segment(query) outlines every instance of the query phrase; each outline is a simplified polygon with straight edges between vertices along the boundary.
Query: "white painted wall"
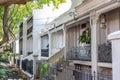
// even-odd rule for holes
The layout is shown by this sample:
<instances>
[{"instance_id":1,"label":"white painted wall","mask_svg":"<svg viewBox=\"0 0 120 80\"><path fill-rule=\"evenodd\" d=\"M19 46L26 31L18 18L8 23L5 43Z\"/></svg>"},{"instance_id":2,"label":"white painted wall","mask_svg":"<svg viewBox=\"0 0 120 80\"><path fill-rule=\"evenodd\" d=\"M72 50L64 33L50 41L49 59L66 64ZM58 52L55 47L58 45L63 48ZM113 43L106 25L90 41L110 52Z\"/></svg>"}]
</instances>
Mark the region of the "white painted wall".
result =
<instances>
[{"instance_id":1,"label":"white painted wall","mask_svg":"<svg viewBox=\"0 0 120 80\"><path fill-rule=\"evenodd\" d=\"M15 42L13 44L13 53L19 53L19 40L15 40Z\"/></svg>"},{"instance_id":2,"label":"white painted wall","mask_svg":"<svg viewBox=\"0 0 120 80\"><path fill-rule=\"evenodd\" d=\"M64 39L63 31L62 30L58 31L57 31L53 33L52 34L52 48L62 48L64 45L63 46L64 42L64 41L63 37Z\"/></svg>"},{"instance_id":3,"label":"white painted wall","mask_svg":"<svg viewBox=\"0 0 120 80\"><path fill-rule=\"evenodd\" d=\"M40 56L41 52L41 39L40 35L42 32L40 31L44 28L43 24L45 24L45 20L40 18L43 18L43 14L44 12L43 11L39 9L35 9L34 11L33 9L33 54L35 54L39 55L38 58L41 59L41 54ZM32 57L32 56L31 55L31 57Z\"/></svg>"},{"instance_id":4,"label":"white painted wall","mask_svg":"<svg viewBox=\"0 0 120 80\"><path fill-rule=\"evenodd\" d=\"M44 26L44 25L46 21L47 20L41 19L43 18L43 14L44 12L42 10L38 9L34 9L32 13L33 19L33 24L32 37L31 37L27 39L27 33L26 35L27 29L27 26L26 28L26 29L23 29L23 35L24 33L23 37L24 35L23 40L23 46L22 50L24 50L23 56L24 55L26 55L25 52L27 53L28 52L33 52L33 54L25 57L22 59L29 59L27 60L33 59L33 55L35 54L39 55L38 58L41 59L40 52L41 54L41 39L40 34L42 34L42 29L46 28ZM24 25L25 27L25 24L23 24ZM27 25L28 26L30 25Z\"/></svg>"},{"instance_id":5,"label":"white painted wall","mask_svg":"<svg viewBox=\"0 0 120 80\"><path fill-rule=\"evenodd\" d=\"M51 38L51 48L52 52L51 53L52 55L59 51L61 49L65 46L64 41L64 36L62 28L61 30L59 30L50 34L52 35Z\"/></svg>"},{"instance_id":6,"label":"white painted wall","mask_svg":"<svg viewBox=\"0 0 120 80\"><path fill-rule=\"evenodd\" d=\"M108 36L108 41L109 39L112 43L112 67L113 69L112 68L113 72L112 70L113 76L113 80L119 80L120 78L120 59L119 61L120 55L120 31L115 31L117 32L114 32L109 35Z\"/></svg>"},{"instance_id":7,"label":"white painted wall","mask_svg":"<svg viewBox=\"0 0 120 80\"><path fill-rule=\"evenodd\" d=\"M32 36L28 38L27 41L27 52L33 52L33 40Z\"/></svg>"}]
</instances>

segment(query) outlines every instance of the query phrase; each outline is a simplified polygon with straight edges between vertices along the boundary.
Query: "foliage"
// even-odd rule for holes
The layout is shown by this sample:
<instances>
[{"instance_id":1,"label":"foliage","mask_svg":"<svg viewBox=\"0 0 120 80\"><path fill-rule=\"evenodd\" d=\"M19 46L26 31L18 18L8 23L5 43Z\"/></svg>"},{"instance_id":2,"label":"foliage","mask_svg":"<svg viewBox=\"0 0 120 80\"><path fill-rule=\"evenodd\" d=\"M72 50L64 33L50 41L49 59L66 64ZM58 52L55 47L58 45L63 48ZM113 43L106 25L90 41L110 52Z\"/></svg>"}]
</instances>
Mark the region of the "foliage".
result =
<instances>
[{"instance_id":1,"label":"foliage","mask_svg":"<svg viewBox=\"0 0 120 80\"><path fill-rule=\"evenodd\" d=\"M91 35L90 30L86 30L82 33L83 34L79 36L79 44L80 42L83 43L90 43L91 39Z\"/></svg>"},{"instance_id":2,"label":"foliage","mask_svg":"<svg viewBox=\"0 0 120 80\"><path fill-rule=\"evenodd\" d=\"M1 10L0 15L0 46L8 40L16 36L13 35L17 33L19 28L19 24L21 23L23 18L25 17L29 17L31 15L32 9L37 8L42 8L44 4L45 5L46 5L50 6L48 5L53 4L54 7L57 8L58 8L58 6L62 3L66 1L64 0L36 0L36 3L33 3L32 0L28 2L24 5L16 5L18 4L6 5L8 6L7 8L5 4L4 6L2 5L0 5L0 12ZM6 69L0 65L0 76L5 76L7 72L7 69ZM43 74L41 75L45 75L47 70L48 70L48 66L47 64L43 64L42 68L41 70ZM6 63L7 61L7 59L3 58L2 59L3 55L4 54L0 53L0 64L1 62ZM9 37L7 38L3 39L5 38L3 37ZM6 11L8 12L5 12Z\"/></svg>"},{"instance_id":3,"label":"foliage","mask_svg":"<svg viewBox=\"0 0 120 80\"><path fill-rule=\"evenodd\" d=\"M40 65L40 75L42 79L43 80L45 79L45 77L49 70L49 64L45 62L41 62Z\"/></svg>"},{"instance_id":4,"label":"foliage","mask_svg":"<svg viewBox=\"0 0 120 80\"><path fill-rule=\"evenodd\" d=\"M13 57L19 56L20 55L16 53L12 53L9 51L3 51L5 52L0 52L0 63L3 63L4 65L0 65L0 76L1 78L6 76L10 75L10 74L12 70L8 67L7 68L7 65L9 62L7 58L8 56ZM6 66L4 66L5 64Z\"/></svg>"},{"instance_id":5,"label":"foliage","mask_svg":"<svg viewBox=\"0 0 120 80\"><path fill-rule=\"evenodd\" d=\"M8 74L12 71L10 69L5 66L1 65L0 66L0 78L2 78L8 75L10 75ZM6 66L9 61L6 59L5 55L6 57L7 52L1 52L0 55L0 63L4 63Z\"/></svg>"},{"instance_id":6,"label":"foliage","mask_svg":"<svg viewBox=\"0 0 120 80\"><path fill-rule=\"evenodd\" d=\"M21 54L15 53L10 53L10 56L13 57L17 57Z\"/></svg>"},{"instance_id":7,"label":"foliage","mask_svg":"<svg viewBox=\"0 0 120 80\"><path fill-rule=\"evenodd\" d=\"M7 14L7 20L5 21L6 23L7 28L5 28L7 32L8 35L9 33L9 36L12 36L8 38L12 39L10 38L13 37L11 38L15 37L14 34L16 34L18 31L19 27L18 27L20 23L21 23L23 18L25 17L29 17L31 15L32 9L37 8L42 8L44 4L45 5L49 5L48 6L52 4L55 8L59 8L58 7L60 4L65 2L65 0L32 0L23 5L13 4L8 6L9 9L7 10L9 10ZM6 16L2 16L6 13L4 13L5 9L5 6L0 5L0 12L1 10L0 17L0 41L2 40L5 35L5 32L4 34L3 29L5 26L3 27L4 24L3 21L4 23L3 18ZM36 1L36 3L33 3L33 1Z\"/></svg>"},{"instance_id":8,"label":"foliage","mask_svg":"<svg viewBox=\"0 0 120 80\"><path fill-rule=\"evenodd\" d=\"M7 61L6 57L8 53L6 52L0 52L0 63L3 62L4 63L8 63L8 59Z\"/></svg>"},{"instance_id":9,"label":"foliage","mask_svg":"<svg viewBox=\"0 0 120 80\"><path fill-rule=\"evenodd\" d=\"M3 66L0 66L0 79L5 77L9 75L10 75L11 69L8 68Z\"/></svg>"}]
</instances>

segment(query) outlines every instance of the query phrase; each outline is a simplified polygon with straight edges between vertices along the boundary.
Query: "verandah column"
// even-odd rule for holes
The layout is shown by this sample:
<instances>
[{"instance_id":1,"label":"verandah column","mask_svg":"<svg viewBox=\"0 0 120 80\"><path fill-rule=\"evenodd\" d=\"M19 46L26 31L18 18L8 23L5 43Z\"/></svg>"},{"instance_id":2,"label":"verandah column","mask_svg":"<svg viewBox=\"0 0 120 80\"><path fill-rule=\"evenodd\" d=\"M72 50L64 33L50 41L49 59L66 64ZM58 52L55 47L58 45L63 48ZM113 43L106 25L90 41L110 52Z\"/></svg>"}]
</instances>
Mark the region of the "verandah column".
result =
<instances>
[{"instance_id":1,"label":"verandah column","mask_svg":"<svg viewBox=\"0 0 120 80\"><path fill-rule=\"evenodd\" d=\"M20 55L20 61L19 66L20 64L20 70L22 70L22 65L23 55Z\"/></svg>"},{"instance_id":2,"label":"verandah column","mask_svg":"<svg viewBox=\"0 0 120 80\"><path fill-rule=\"evenodd\" d=\"M49 39L49 57L53 56L52 55L52 49L51 51L52 48L52 44L51 46L52 43L52 39L51 41L52 37L51 39L52 35L49 31L48 33Z\"/></svg>"},{"instance_id":3,"label":"verandah column","mask_svg":"<svg viewBox=\"0 0 120 80\"><path fill-rule=\"evenodd\" d=\"M27 56L27 18L24 18L23 21L23 44L22 42L23 45L22 47L23 53L22 52L24 58L25 57Z\"/></svg>"},{"instance_id":4,"label":"verandah column","mask_svg":"<svg viewBox=\"0 0 120 80\"><path fill-rule=\"evenodd\" d=\"M63 29L64 37L64 47L65 45L64 52L64 59L67 60L67 56L66 58L67 54L67 29L65 28L65 24Z\"/></svg>"},{"instance_id":5,"label":"verandah column","mask_svg":"<svg viewBox=\"0 0 120 80\"><path fill-rule=\"evenodd\" d=\"M33 73L35 80L37 76L37 67L38 55L33 55Z\"/></svg>"},{"instance_id":6,"label":"verandah column","mask_svg":"<svg viewBox=\"0 0 120 80\"><path fill-rule=\"evenodd\" d=\"M97 71L98 73L97 69L98 65L97 66L98 56L98 25L97 27L99 15L98 13L97 15L95 11L92 11L90 14L90 19L91 33L91 55L92 69L92 74L94 75L94 79L97 80Z\"/></svg>"}]
</instances>

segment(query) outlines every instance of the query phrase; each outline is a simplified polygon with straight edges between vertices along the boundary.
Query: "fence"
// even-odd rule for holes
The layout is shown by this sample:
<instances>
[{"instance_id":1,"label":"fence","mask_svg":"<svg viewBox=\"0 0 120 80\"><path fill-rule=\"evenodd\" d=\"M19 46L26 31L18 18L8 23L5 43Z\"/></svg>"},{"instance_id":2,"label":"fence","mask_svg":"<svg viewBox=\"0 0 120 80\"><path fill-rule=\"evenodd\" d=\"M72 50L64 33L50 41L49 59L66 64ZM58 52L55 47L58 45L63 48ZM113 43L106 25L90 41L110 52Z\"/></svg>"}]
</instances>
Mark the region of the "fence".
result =
<instances>
[{"instance_id":1,"label":"fence","mask_svg":"<svg viewBox=\"0 0 120 80\"><path fill-rule=\"evenodd\" d=\"M41 56L44 57L48 57L49 55L49 50L47 49L41 49Z\"/></svg>"},{"instance_id":2,"label":"fence","mask_svg":"<svg viewBox=\"0 0 120 80\"><path fill-rule=\"evenodd\" d=\"M33 74L33 60L30 60L30 61L26 59L27 60L23 60L22 63L22 69L25 71L30 72L28 73Z\"/></svg>"},{"instance_id":3,"label":"fence","mask_svg":"<svg viewBox=\"0 0 120 80\"><path fill-rule=\"evenodd\" d=\"M112 74L99 73L98 74L98 78L96 79L101 80L112 80Z\"/></svg>"},{"instance_id":4,"label":"fence","mask_svg":"<svg viewBox=\"0 0 120 80\"><path fill-rule=\"evenodd\" d=\"M49 71L44 78L45 79L39 79L42 80L112 80L112 75L111 74L97 73L95 72L92 76L91 72L87 71L84 71L75 69L68 67L50 67L50 70Z\"/></svg>"},{"instance_id":5,"label":"fence","mask_svg":"<svg viewBox=\"0 0 120 80\"><path fill-rule=\"evenodd\" d=\"M91 60L91 47L90 46L86 46L82 47L84 46L80 46L78 47L74 47L69 50L68 51L67 55L67 59L72 60Z\"/></svg>"},{"instance_id":6,"label":"fence","mask_svg":"<svg viewBox=\"0 0 120 80\"><path fill-rule=\"evenodd\" d=\"M109 43L105 44L107 43L105 43L98 46L98 61L101 62L107 62L111 63L112 61L112 53L111 44Z\"/></svg>"}]
</instances>

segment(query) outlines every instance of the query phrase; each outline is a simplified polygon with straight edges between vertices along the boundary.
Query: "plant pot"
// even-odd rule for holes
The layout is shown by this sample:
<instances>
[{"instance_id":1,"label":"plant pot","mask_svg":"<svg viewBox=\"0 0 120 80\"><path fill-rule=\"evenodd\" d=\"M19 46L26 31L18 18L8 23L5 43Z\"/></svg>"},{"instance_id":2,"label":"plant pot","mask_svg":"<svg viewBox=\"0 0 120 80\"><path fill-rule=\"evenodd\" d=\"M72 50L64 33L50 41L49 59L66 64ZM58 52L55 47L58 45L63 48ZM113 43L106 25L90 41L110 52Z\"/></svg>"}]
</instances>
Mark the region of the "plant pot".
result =
<instances>
[{"instance_id":1,"label":"plant pot","mask_svg":"<svg viewBox=\"0 0 120 80\"><path fill-rule=\"evenodd\" d=\"M92 44L83 43L82 42L80 46L85 47L86 46L90 46Z\"/></svg>"}]
</instances>

